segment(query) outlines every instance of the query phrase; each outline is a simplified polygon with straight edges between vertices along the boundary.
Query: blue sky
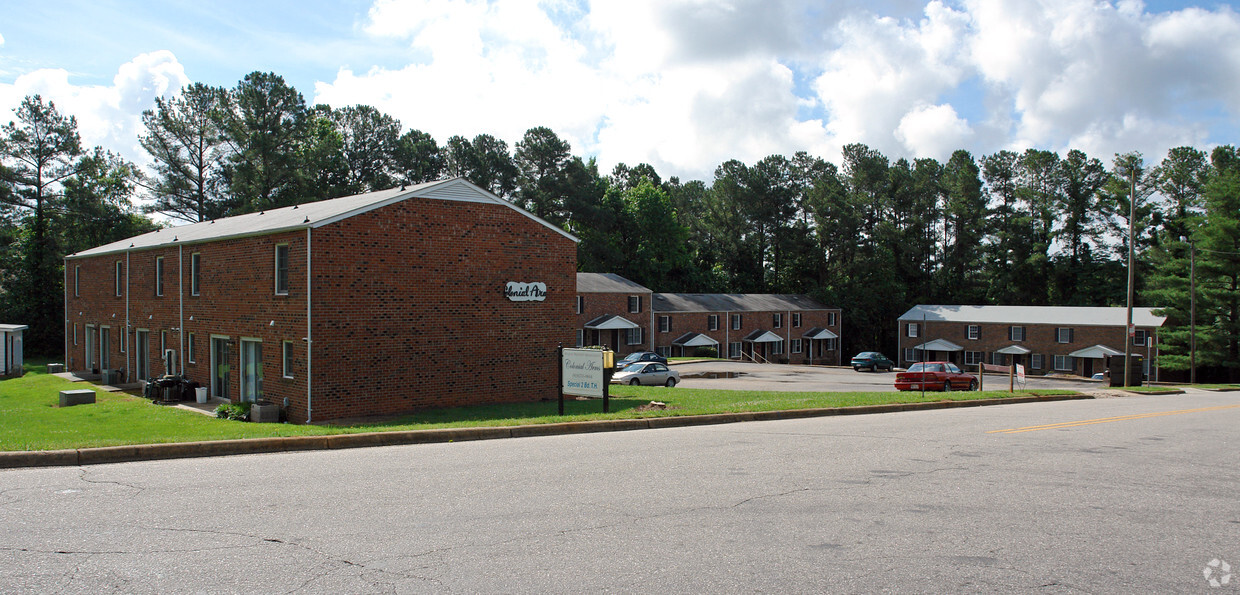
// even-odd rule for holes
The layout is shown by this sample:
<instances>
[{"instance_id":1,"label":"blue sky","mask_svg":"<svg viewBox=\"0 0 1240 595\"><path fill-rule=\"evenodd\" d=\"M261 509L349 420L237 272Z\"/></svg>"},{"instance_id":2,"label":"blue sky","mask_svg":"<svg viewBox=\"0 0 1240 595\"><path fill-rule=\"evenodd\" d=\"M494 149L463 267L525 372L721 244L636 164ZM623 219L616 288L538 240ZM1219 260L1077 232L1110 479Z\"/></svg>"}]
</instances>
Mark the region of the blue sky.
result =
<instances>
[{"instance_id":1,"label":"blue sky","mask_svg":"<svg viewBox=\"0 0 1240 595\"><path fill-rule=\"evenodd\" d=\"M770 154L805 150L835 161L843 144L862 141L893 157L947 157L959 147L980 155L1003 149L1080 149L1108 163L1115 152L1138 150L1157 161L1173 146L1234 144L1240 125L1240 15L1235 2L1044 0L906 0L813 2L801 0L644 0L614 1L560 0L350 0L339 2L138 2L113 0L52 2L7 1L0 25L0 106L6 117L25 94L41 93L78 118L85 141L115 150L140 163L147 159L136 144L141 110L190 81L230 87L251 70L275 71L300 90L309 102L370 104L439 139L490 132L513 144L527 128L546 124L572 143L575 153L597 157L605 170L618 162L651 162L664 176L709 179L716 165L729 157L751 162Z\"/></svg>"}]
</instances>

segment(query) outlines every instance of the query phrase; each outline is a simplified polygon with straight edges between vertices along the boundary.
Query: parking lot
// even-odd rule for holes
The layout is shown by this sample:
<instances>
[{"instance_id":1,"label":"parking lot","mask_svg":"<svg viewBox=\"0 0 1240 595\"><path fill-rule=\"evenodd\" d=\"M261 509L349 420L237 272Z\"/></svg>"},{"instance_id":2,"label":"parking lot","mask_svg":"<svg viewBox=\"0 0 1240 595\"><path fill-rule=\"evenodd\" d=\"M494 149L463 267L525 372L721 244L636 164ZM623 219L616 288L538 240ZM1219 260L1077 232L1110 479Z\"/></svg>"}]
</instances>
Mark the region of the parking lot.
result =
<instances>
[{"instance_id":1,"label":"parking lot","mask_svg":"<svg viewBox=\"0 0 1240 595\"><path fill-rule=\"evenodd\" d=\"M856 372L850 368L794 365L767 364L727 361L706 361L689 363L672 363L673 368L681 374L681 387L735 390L848 392L875 392L894 391L895 372ZM1059 388L1077 390L1103 388L1104 382L1047 378L1030 376L1024 388L1031 389L1054 389ZM984 390L1000 390L1009 388L1008 377L987 375L984 381Z\"/></svg>"}]
</instances>

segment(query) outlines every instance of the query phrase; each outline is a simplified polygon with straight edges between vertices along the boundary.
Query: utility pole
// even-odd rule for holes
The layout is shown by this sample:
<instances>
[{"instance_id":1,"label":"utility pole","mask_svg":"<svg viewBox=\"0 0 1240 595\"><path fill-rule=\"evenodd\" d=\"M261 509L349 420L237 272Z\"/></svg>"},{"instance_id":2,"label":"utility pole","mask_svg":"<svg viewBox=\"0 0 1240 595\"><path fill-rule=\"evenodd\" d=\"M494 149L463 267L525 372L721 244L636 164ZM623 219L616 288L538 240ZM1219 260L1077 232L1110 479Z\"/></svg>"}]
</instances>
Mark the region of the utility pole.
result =
<instances>
[{"instance_id":1,"label":"utility pole","mask_svg":"<svg viewBox=\"0 0 1240 595\"><path fill-rule=\"evenodd\" d=\"M1128 222L1128 263L1127 306L1127 319L1125 345L1124 372L1124 387L1130 386L1130 368L1133 326L1134 268L1133 269L1135 239L1134 234L1135 205L1136 159L1135 155L1131 155L1128 165L1130 180L1130 206Z\"/></svg>"},{"instance_id":2,"label":"utility pole","mask_svg":"<svg viewBox=\"0 0 1240 595\"><path fill-rule=\"evenodd\" d=\"M1195 239L1190 237L1190 342L1190 384L1196 384L1195 347L1195 274Z\"/></svg>"}]
</instances>

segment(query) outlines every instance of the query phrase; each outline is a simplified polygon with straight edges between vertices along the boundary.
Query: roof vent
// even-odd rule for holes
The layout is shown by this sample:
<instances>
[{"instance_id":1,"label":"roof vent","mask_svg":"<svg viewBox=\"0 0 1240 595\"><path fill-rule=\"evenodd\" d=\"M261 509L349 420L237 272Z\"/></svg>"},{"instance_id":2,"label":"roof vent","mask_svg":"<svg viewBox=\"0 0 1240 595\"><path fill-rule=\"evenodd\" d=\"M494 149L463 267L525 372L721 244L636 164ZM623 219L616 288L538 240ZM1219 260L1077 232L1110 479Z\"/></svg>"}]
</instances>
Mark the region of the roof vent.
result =
<instances>
[{"instance_id":1,"label":"roof vent","mask_svg":"<svg viewBox=\"0 0 1240 595\"><path fill-rule=\"evenodd\" d=\"M308 223L310 220L308 216L304 219L303 223Z\"/></svg>"},{"instance_id":2,"label":"roof vent","mask_svg":"<svg viewBox=\"0 0 1240 595\"><path fill-rule=\"evenodd\" d=\"M401 188L400 186L400 191L405 191L406 189L406 185L402 183Z\"/></svg>"},{"instance_id":3,"label":"roof vent","mask_svg":"<svg viewBox=\"0 0 1240 595\"><path fill-rule=\"evenodd\" d=\"M293 208L293 210L297 210L298 209L298 205L294 205Z\"/></svg>"}]
</instances>

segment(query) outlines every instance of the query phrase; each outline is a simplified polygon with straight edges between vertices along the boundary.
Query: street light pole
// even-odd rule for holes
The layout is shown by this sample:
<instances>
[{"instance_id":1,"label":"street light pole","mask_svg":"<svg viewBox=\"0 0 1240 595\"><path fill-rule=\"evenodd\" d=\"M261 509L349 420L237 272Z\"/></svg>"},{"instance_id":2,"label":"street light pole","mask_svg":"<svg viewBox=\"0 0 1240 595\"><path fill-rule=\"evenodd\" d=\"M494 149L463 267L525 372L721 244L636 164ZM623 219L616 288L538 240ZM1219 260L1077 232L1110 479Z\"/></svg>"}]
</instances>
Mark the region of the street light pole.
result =
<instances>
[{"instance_id":1,"label":"street light pole","mask_svg":"<svg viewBox=\"0 0 1240 595\"><path fill-rule=\"evenodd\" d=\"M1190 237L1190 345L1190 384L1196 384L1195 349L1195 258L1195 239Z\"/></svg>"},{"instance_id":2,"label":"street light pole","mask_svg":"<svg viewBox=\"0 0 1240 595\"><path fill-rule=\"evenodd\" d=\"M1130 187L1130 208L1128 226L1128 264L1127 309L1127 321L1125 343L1124 372L1124 387L1130 386L1130 367L1133 325L1134 270L1133 268L1135 239L1134 234L1135 204L1136 198L1135 193L1136 169L1135 158L1129 162Z\"/></svg>"}]
</instances>

